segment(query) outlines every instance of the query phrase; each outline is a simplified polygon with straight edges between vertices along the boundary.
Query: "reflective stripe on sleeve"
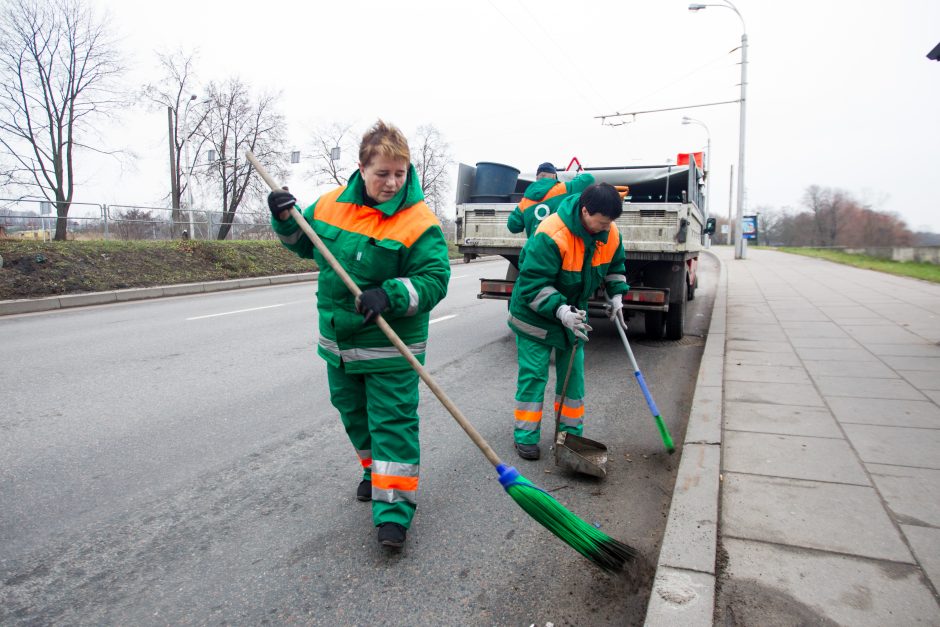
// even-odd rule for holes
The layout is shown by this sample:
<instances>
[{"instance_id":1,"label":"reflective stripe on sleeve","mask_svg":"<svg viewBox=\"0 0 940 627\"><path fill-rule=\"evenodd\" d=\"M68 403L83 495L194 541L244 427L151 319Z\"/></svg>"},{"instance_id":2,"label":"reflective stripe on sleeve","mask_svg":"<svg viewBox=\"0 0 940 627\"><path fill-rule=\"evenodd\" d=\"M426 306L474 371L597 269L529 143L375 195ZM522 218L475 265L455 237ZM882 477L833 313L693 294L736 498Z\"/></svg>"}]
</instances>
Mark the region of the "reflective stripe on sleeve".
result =
<instances>
[{"instance_id":1,"label":"reflective stripe on sleeve","mask_svg":"<svg viewBox=\"0 0 940 627\"><path fill-rule=\"evenodd\" d=\"M285 235L278 233L278 237L283 244L290 245L297 243L303 234L303 231L298 228L298 229L289 235Z\"/></svg>"},{"instance_id":2,"label":"reflective stripe on sleeve","mask_svg":"<svg viewBox=\"0 0 940 627\"><path fill-rule=\"evenodd\" d=\"M404 316L412 316L417 313L419 304L419 296L410 278L404 277L397 277L396 279L404 285L408 292L409 296L409 306Z\"/></svg>"},{"instance_id":3,"label":"reflective stripe on sleeve","mask_svg":"<svg viewBox=\"0 0 940 627\"><path fill-rule=\"evenodd\" d=\"M415 504L419 478L419 465L385 461L375 460L371 477L372 483L372 497L374 501L390 503L405 501Z\"/></svg>"},{"instance_id":4,"label":"reflective stripe on sleeve","mask_svg":"<svg viewBox=\"0 0 940 627\"><path fill-rule=\"evenodd\" d=\"M539 306L546 300L554 294L559 293L557 289L551 286L543 288L529 304L530 309L534 311L538 311Z\"/></svg>"},{"instance_id":5,"label":"reflective stripe on sleeve","mask_svg":"<svg viewBox=\"0 0 940 627\"><path fill-rule=\"evenodd\" d=\"M626 276L621 274L610 274L605 276L605 282L615 282L619 281L622 282L626 282Z\"/></svg>"},{"instance_id":6,"label":"reflective stripe on sleeve","mask_svg":"<svg viewBox=\"0 0 940 627\"><path fill-rule=\"evenodd\" d=\"M521 331L538 338L543 339L547 337L548 331L539 327L532 325L520 320L514 316L510 316L509 319L512 324Z\"/></svg>"}]
</instances>

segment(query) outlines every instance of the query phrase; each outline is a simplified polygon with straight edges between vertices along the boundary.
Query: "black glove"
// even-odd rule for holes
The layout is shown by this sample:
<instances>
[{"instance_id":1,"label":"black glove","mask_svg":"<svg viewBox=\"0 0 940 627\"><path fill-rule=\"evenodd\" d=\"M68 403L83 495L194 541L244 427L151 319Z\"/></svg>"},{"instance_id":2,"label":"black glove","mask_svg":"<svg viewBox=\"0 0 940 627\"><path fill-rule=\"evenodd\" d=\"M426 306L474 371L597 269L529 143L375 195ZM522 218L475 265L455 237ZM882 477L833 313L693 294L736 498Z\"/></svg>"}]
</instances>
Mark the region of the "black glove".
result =
<instances>
[{"instance_id":1,"label":"black glove","mask_svg":"<svg viewBox=\"0 0 940 627\"><path fill-rule=\"evenodd\" d=\"M290 192L284 191L272 191L268 196L267 201L270 210L275 219L280 220L280 214L284 211L288 210L296 204L296 198Z\"/></svg>"},{"instance_id":2,"label":"black glove","mask_svg":"<svg viewBox=\"0 0 940 627\"><path fill-rule=\"evenodd\" d=\"M389 297L383 288L372 288L362 292L356 301L356 311L364 316L364 325L369 323L389 308L390 304Z\"/></svg>"}]
</instances>

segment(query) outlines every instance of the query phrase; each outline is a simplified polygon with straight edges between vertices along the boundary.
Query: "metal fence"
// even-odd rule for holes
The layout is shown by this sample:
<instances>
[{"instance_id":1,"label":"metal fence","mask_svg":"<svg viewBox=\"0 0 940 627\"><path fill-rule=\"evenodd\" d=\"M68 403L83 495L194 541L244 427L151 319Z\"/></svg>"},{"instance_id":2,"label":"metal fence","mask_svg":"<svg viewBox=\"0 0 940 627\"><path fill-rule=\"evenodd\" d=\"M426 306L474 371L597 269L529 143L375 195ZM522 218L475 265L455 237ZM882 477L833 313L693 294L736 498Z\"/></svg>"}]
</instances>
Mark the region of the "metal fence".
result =
<instances>
[{"instance_id":1,"label":"metal fence","mask_svg":"<svg viewBox=\"0 0 940 627\"><path fill-rule=\"evenodd\" d=\"M220 227L226 218L222 211L192 210L130 205L81 203L72 202L69 209L67 234L70 239L157 240L166 240L186 238L205 240L217 240ZM21 239L51 240L54 236L57 218L55 203L36 199L0 199L0 225L6 238ZM239 209L233 217L226 239L245 240L272 240L277 238L270 226L270 212ZM454 240L456 227L455 221L444 219L441 224L448 242Z\"/></svg>"},{"instance_id":2,"label":"metal fence","mask_svg":"<svg viewBox=\"0 0 940 627\"><path fill-rule=\"evenodd\" d=\"M195 210L129 205L81 203L72 202L69 207L67 231L70 239L159 240L187 238L208 240L217 239L220 228L228 217L222 211ZM37 199L0 199L0 223L7 238L21 239L52 240L57 220L56 203ZM232 216L226 239L255 240L276 238L270 227L270 215L268 211L260 212L240 209Z\"/></svg>"}]
</instances>

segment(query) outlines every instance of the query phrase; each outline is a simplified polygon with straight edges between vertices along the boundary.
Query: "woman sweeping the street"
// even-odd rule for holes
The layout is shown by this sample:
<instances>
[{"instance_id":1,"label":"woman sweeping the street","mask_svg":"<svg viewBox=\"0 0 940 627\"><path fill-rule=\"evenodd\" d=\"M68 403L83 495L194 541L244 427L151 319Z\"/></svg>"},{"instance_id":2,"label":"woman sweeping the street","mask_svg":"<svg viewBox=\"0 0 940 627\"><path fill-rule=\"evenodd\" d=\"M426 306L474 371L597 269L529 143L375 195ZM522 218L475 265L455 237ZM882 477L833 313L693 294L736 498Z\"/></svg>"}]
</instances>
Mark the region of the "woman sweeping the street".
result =
<instances>
[{"instance_id":1,"label":"woman sweeping the street","mask_svg":"<svg viewBox=\"0 0 940 627\"><path fill-rule=\"evenodd\" d=\"M374 323L380 313L422 364L425 359L430 311L445 297L450 274L447 246L439 222L426 204L406 140L397 128L380 120L363 137L359 151L359 169L350 178L348 184L324 195L303 212L303 216L363 292L356 300L333 269L322 258L288 212L297 200L287 191L274 191L268 197L273 229L285 247L302 257L315 259L318 263L317 304L319 323L318 354L326 361L331 401L338 412L364 471L356 495L360 501L372 501L372 515L381 545L402 548L415 512L419 477L418 374Z\"/></svg>"}]
</instances>

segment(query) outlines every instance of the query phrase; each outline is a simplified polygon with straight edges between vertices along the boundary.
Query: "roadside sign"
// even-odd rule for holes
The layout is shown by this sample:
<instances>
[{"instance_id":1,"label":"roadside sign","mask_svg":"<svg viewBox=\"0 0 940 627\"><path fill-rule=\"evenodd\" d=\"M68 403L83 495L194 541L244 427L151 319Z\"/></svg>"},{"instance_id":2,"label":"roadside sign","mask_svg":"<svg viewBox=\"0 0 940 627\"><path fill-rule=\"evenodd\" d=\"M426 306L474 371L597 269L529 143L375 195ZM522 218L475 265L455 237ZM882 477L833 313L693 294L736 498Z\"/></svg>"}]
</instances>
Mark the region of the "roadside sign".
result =
<instances>
[{"instance_id":1,"label":"roadside sign","mask_svg":"<svg viewBox=\"0 0 940 627\"><path fill-rule=\"evenodd\" d=\"M742 216L742 238L749 240L757 240L758 236L758 218L755 214L751 216Z\"/></svg>"}]
</instances>

